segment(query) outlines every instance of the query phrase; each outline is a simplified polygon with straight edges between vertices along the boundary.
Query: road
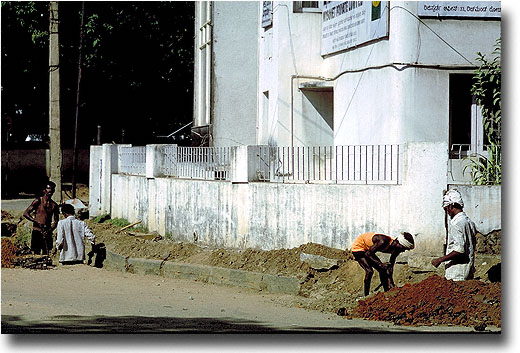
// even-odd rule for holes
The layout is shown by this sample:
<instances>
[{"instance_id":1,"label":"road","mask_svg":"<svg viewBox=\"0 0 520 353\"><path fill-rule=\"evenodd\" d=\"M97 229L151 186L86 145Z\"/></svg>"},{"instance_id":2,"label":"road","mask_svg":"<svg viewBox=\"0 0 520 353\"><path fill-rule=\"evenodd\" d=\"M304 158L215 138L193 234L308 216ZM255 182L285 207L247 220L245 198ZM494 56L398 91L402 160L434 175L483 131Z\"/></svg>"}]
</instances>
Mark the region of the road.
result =
<instances>
[{"instance_id":1,"label":"road","mask_svg":"<svg viewBox=\"0 0 520 353\"><path fill-rule=\"evenodd\" d=\"M47 270L9 269L2 268L1 287L2 333L36 333L55 332L78 333L128 333L209 332L213 333L230 332L262 333L283 332L324 332L329 333L346 332L403 332L431 330L437 332L440 328L414 328L393 326L392 324L359 320L348 320L331 313L324 313L292 307L283 306L281 302L291 299L286 295L277 295L239 288L223 287L199 282L110 271L85 265L60 266ZM459 333L463 328L444 328Z\"/></svg>"}]
</instances>

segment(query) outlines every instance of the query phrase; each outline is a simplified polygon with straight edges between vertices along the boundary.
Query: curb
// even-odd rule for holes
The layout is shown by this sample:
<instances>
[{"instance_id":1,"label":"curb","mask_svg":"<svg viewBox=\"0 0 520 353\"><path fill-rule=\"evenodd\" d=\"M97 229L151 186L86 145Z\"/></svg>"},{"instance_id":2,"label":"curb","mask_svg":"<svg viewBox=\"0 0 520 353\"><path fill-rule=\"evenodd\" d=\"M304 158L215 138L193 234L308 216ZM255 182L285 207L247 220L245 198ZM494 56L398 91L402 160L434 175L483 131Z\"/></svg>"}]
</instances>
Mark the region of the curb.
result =
<instances>
[{"instance_id":1,"label":"curb","mask_svg":"<svg viewBox=\"0 0 520 353\"><path fill-rule=\"evenodd\" d=\"M126 272L140 274L155 275L170 278L185 279L199 281L218 285L239 287L253 289L272 293L296 295L300 292L300 282L298 278L286 276L279 276L254 272L201 265L173 262L166 262L161 260L157 260L125 257L107 250L103 268L109 270Z\"/></svg>"}]
</instances>

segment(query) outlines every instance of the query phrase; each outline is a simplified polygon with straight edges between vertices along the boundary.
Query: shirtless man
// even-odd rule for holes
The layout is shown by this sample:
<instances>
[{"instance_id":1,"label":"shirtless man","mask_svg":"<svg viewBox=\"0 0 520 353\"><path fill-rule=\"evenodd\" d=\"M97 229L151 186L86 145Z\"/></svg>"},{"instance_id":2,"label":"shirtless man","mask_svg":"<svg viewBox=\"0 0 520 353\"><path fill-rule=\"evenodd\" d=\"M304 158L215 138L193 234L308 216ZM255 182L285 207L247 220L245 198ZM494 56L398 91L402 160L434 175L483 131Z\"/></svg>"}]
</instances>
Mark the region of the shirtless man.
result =
<instances>
[{"instance_id":1,"label":"shirtless man","mask_svg":"<svg viewBox=\"0 0 520 353\"><path fill-rule=\"evenodd\" d=\"M33 223L33 228L31 242L31 249L35 255L45 254L49 254L49 251L53 249L53 238L52 234L58 223L59 217L59 205L51 198L55 191L56 184L51 181L47 182L43 191L43 196L35 199L25 211L23 215L24 217Z\"/></svg>"},{"instance_id":2,"label":"shirtless man","mask_svg":"<svg viewBox=\"0 0 520 353\"><path fill-rule=\"evenodd\" d=\"M414 248L414 237L409 233L403 232L396 238L386 235L373 232L369 232L358 236L354 241L351 250L355 259L365 272L364 283L364 295L368 297L370 290L370 286L374 268L379 272L381 283L385 291L395 286L393 279L393 268L397 257L400 253ZM391 253L389 263L384 263L376 256L376 252Z\"/></svg>"}]
</instances>

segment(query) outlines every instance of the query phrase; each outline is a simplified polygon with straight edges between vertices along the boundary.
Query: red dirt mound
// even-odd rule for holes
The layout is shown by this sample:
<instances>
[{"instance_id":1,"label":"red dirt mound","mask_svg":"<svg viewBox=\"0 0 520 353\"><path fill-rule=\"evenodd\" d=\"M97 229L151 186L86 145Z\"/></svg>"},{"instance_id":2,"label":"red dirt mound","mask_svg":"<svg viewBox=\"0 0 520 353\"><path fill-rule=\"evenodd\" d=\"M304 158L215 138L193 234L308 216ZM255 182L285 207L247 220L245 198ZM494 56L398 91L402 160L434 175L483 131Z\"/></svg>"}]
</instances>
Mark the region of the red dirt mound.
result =
<instances>
[{"instance_id":1,"label":"red dirt mound","mask_svg":"<svg viewBox=\"0 0 520 353\"><path fill-rule=\"evenodd\" d=\"M352 314L353 317L359 317L370 320L391 321L398 325L424 326L439 325L452 325L473 326L484 329L486 325L501 326L501 283L486 283L476 280L456 282L447 280L437 275L433 275L418 283L405 285L399 288L393 288L385 293L381 292L365 300L360 300L357 307Z\"/></svg>"},{"instance_id":2,"label":"red dirt mound","mask_svg":"<svg viewBox=\"0 0 520 353\"><path fill-rule=\"evenodd\" d=\"M16 255L17 249L16 245L13 244L10 239L5 238L1 238L1 267L13 267L13 263Z\"/></svg>"}]
</instances>

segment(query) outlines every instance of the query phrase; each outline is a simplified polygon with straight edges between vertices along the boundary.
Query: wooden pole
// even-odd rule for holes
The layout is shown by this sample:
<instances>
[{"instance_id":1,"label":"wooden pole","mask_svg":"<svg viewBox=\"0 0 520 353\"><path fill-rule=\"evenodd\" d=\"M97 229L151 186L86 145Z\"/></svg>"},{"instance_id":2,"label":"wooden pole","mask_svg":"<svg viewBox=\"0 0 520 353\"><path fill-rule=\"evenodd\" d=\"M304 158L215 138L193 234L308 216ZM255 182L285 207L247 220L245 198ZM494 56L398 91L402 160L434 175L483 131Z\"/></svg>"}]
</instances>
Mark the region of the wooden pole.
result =
<instances>
[{"instance_id":1,"label":"wooden pole","mask_svg":"<svg viewBox=\"0 0 520 353\"><path fill-rule=\"evenodd\" d=\"M58 28L59 22L58 5L57 1L50 1L49 26L49 123L50 155L50 180L56 184L56 188L54 196L55 200L60 203L62 202L62 156L60 126L60 83L59 60L59 41Z\"/></svg>"},{"instance_id":2,"label":"wooden pole","mask_svg":"<svg viewBox=\"0 0 520 353\"><path fill-rule=\"evenodd\" d=\"M73 160L72 177L72 198L75 199L76 197L76 186L77 160L77 152L78 148L77 144L78 136L79 107L80 95L80 86L82 70L82 56L83 34L84 10L84 2L82 2L82 8L80 20L80 31L79 46L78 50L79 52L78 57L78 75L77 82L76 101L75 123L74 136Z\"/></svg>"}]
</instances>

